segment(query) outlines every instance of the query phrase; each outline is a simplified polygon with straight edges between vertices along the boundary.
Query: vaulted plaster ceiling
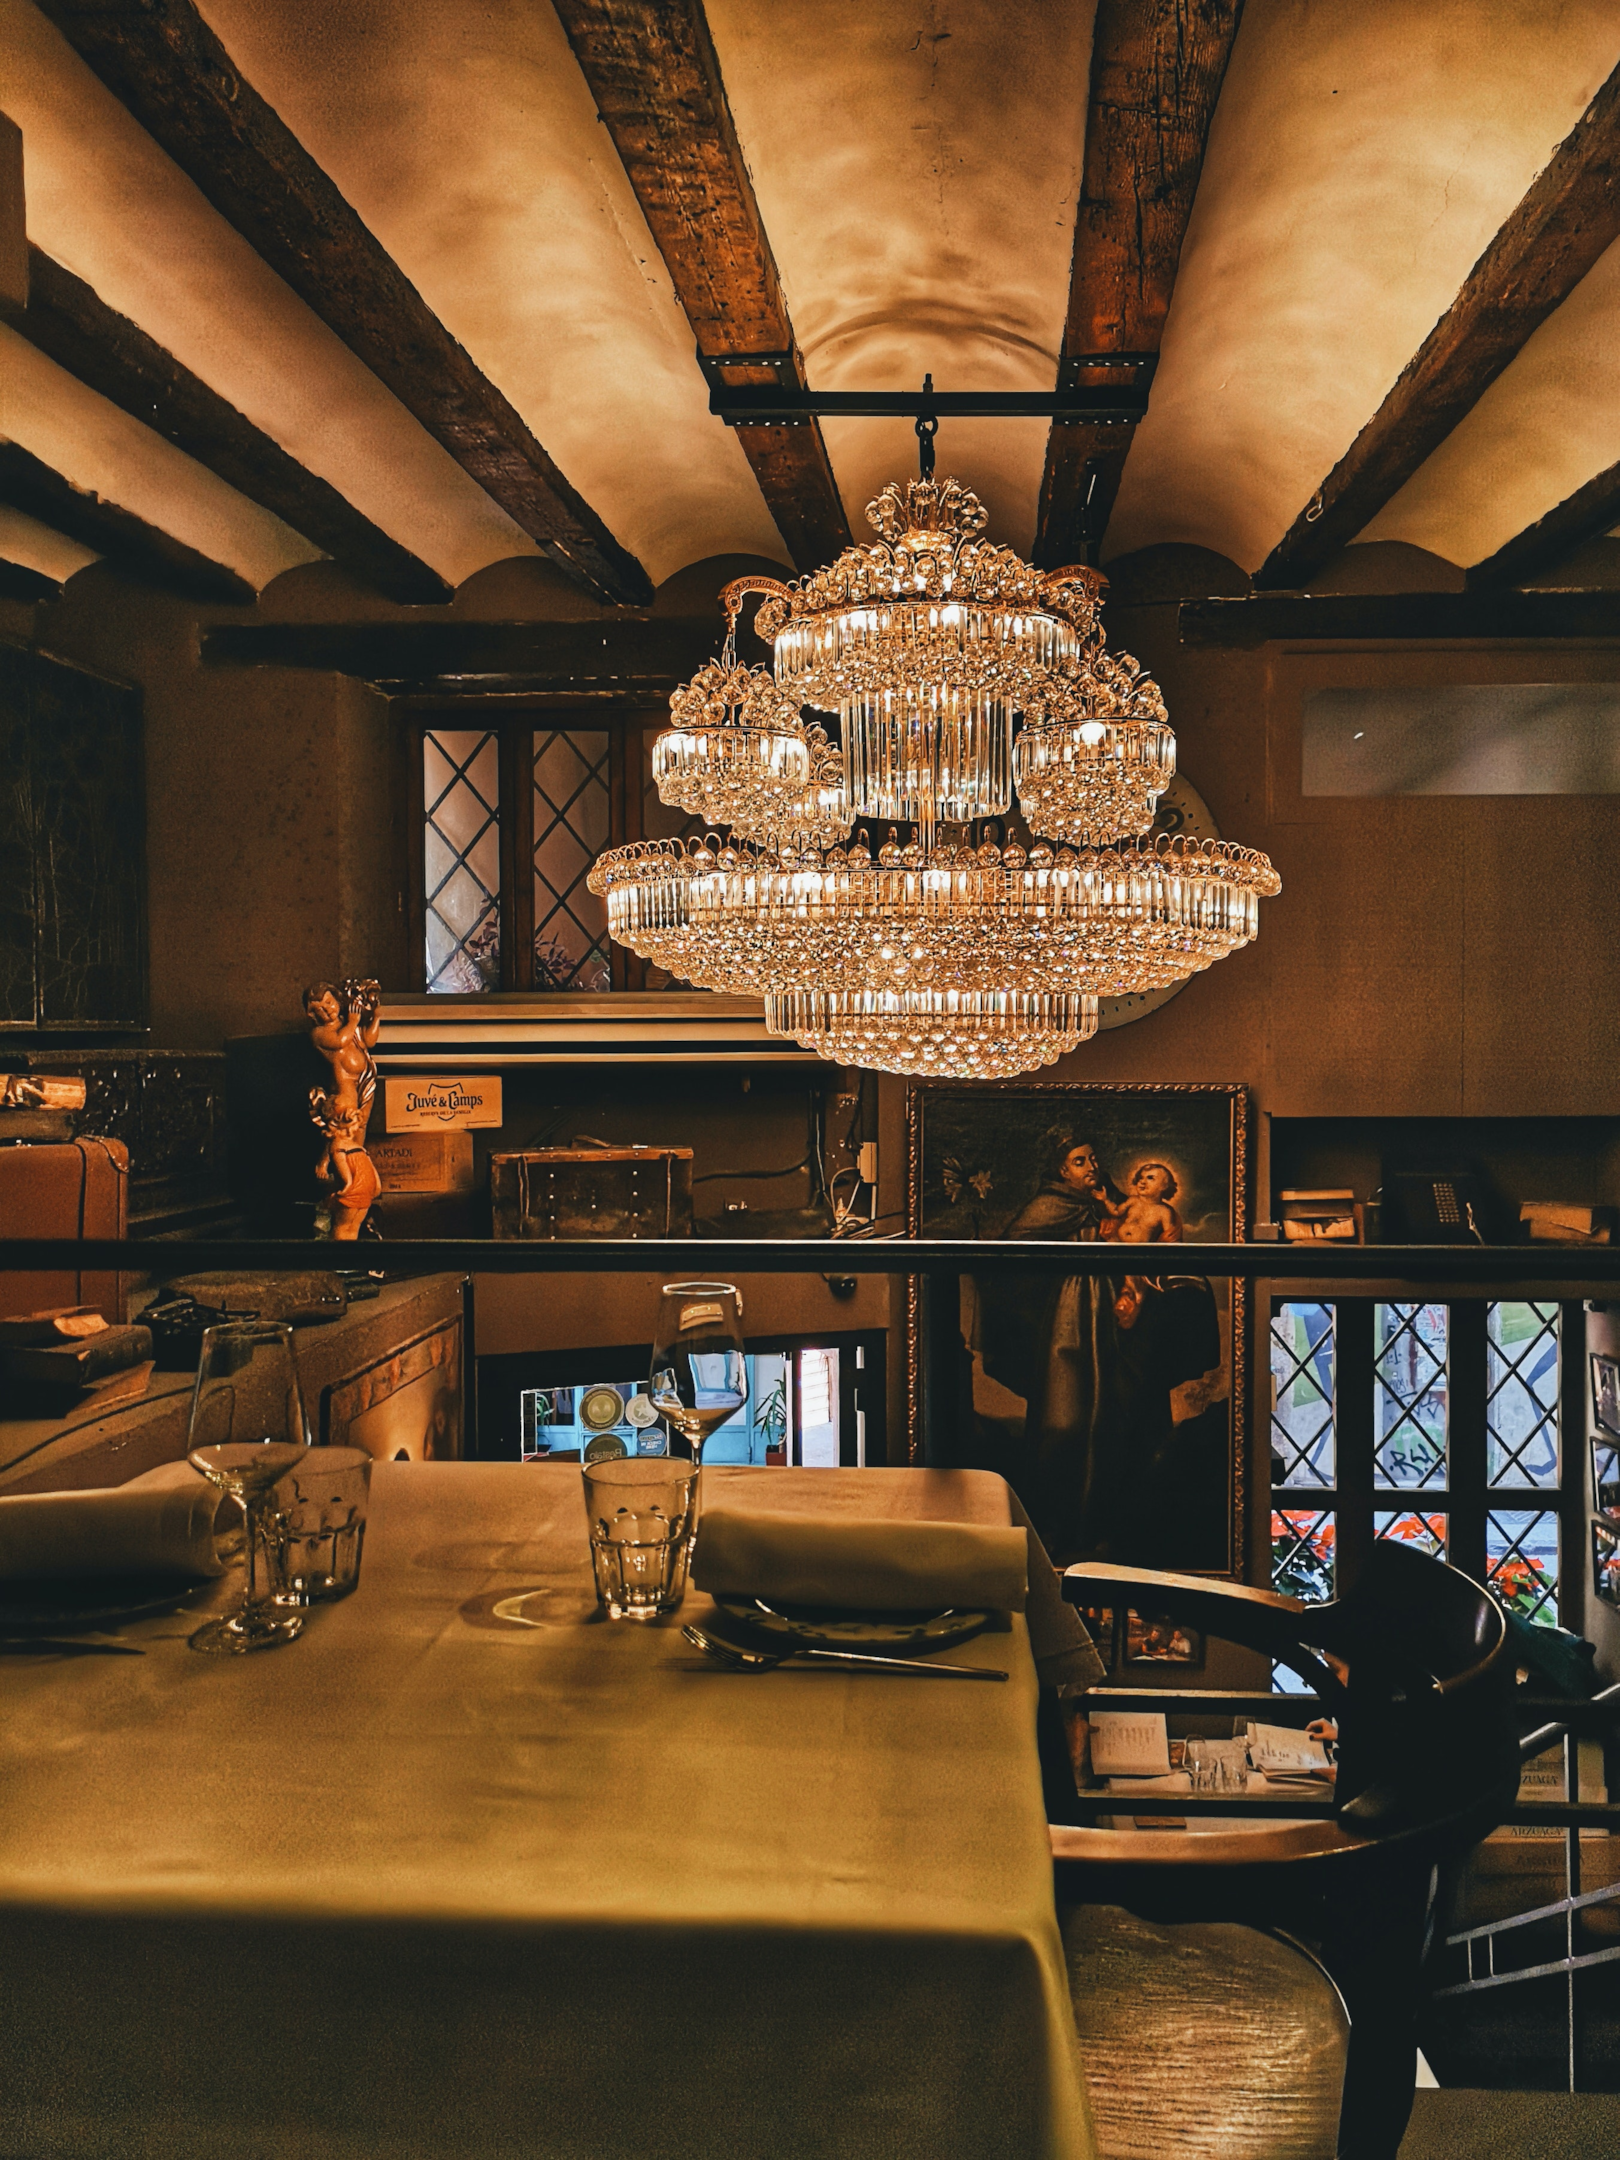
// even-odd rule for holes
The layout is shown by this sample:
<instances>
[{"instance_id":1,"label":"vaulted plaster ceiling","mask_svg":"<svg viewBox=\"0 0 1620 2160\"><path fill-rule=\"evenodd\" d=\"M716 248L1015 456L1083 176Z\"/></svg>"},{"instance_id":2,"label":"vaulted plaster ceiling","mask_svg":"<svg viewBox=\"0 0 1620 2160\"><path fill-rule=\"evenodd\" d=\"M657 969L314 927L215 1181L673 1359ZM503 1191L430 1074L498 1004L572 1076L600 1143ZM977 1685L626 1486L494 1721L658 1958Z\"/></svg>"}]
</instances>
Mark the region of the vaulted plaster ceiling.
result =
<instances>
[{"instance_id":1,"label":"vaulted plaster ceiling","mask_svg":"<svg viewBox=\"0 0 1620 2160\"><path fill-rule=\"evenodd\" d=\"M1601 0L1311 0L1248 0L1210 136L1147 417L1136 435L1109 535L1109 553L1169 540L1195 542L1256 569L1383 399L1495 233L1620 58L1620 11ZM1500 537L1475 513L1447 526L1461 564L1490 553ZM1433 542L1386 515L1377 537ZM1570 492L1549 477L1535 515ZM1611 460L1594 455L1588 474Z\"/></svg>"},{"instance_id":2,"label":"vaulted plaster ceiling","mask_svg":"<svg viewBox=\"0 0 1620 2160\"><path fill-rule=\"evenodd\" d=\"M1093 7L998 6L979 0L883 0L858 8L842 0L709 0L707 11L738 131L782 275L811 384L823 389L917 389L928 371L939 389L1052 390L1065 314L1087 108ZM1048 425L1042 420L976 420L941 424L939 464L971 484L987 503L999 536L1025 547L1032 537ZM822 422L851 528L869 538L862 510L885 482L914 472L917 448L909 420L845 419Z\"/></svg>"},{"instance_id":3,"label":"vaulted plaster ceiling","mask_svg":"<svg viewBox=\"0 0 1620 2160\"><path fill-rule=\"evenodd\" d=\"M1190 541L1257 568L1364 425L1620 57L1620 10L1595 0L1247 0L1209 135L1146 419L1135 432L1103 554ZM198 0L207 25L600 519L656 582L716 554L788 556L737 436L712 417L681 298L554 9L538 0ZM821 389L916 387L1051 390L1063 339L1092 80L1093 6L1003 0L707 0L707 27L809 382ZM261 258L29 0L0 0L0 106L23 130L29 237L450 585L537 544ZM1620 251L1610 250L1364 530L1470 565L1620 458ZM260 587L321 548L25 343L0 330L0 435ZM1047 422L946 421L939 461L982 492L998 536L1027 547L1035 531ZM826 419L822 430L851 527L880 484L913 468L909 422ZM0 515L0 555L63 576L91 551Z\"/></svg>"}]
</instances>

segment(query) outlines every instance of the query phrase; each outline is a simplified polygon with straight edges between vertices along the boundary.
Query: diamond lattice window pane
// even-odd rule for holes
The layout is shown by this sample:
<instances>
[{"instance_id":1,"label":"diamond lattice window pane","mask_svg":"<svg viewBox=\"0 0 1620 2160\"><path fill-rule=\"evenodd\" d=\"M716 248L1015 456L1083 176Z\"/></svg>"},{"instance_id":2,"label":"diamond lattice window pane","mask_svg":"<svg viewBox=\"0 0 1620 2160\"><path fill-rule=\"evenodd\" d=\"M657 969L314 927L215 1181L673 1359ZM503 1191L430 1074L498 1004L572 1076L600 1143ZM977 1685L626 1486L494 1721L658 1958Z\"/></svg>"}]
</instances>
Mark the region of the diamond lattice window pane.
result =
<instances>
[{"instance_id":1,"label":"diamond lattice window pane","mask_svg":"<svg viewBox=\"0 0 1620 2160\"><path fill-rule=\"evenodd\" d=\"M497 736L484 730L428 730L424 736L424 864L426 971L429 992L464 994L497 988L500 972L499 879L499 758Z\"/></svg>"},{"instance_id":2,"label":"diamond lattice window pane","mask_svg":"<svg viewBox=\"0 0 1620 2160\"><path fill-rule=\"evenodd\" d=\"M1558 1624L1559 1523L1556 1511L1493 1509L1486 1516L1486 1581L1508 1607L1523 1620L1550 1626Z\"/></svg>"},{"instance_id":3,"label":"diamond lattice window pane","mask_svg":"<svg viewBox=\"0 0 1620 2160\"><path fill-rule=\"evenodd\" d=\"M604 731L536 731L534 735L534 938L536 987L543 989L595 991L611 988L611 968L605 902L587 890L586 878L593 862L611 838L610 736Z\"/></svg>"},{"instance_id":4,"label":"diamond lattice window pane","mask_svg":"<svg viewBox=\"0 0 1620 2160\"><path fill-rule=\"evenodd\" d=\"M1376 1304L1374 1312L1374 1408L1377 1486L1409 1489L1445 1485L1447 1473L1448 1386L1447 1366L1448 1312L1443 1304Z\"/></svg>"},{"instance_id":5,"label":"diamond lattice window pane","mask_svg":"<svg viewBox=\"0 0 1620 2160\"><path fill-rule=\"evenodd\" d=\"M1445 1512L1389 1510L1374 1510L1374 1537L1409 1544L1415 1549L1442 1559L1445 1555L1448 1531L1448 1518Z\"/></svg>"},{"instance_id":6,"label":"diamond lattice window pane","mask_svg":"<svg viewBox=\"0 0 1620 2160\"><path fill-rule=\"evenodd\" d=\"M1336 1519L1334 1510L1274 1510L1272 1514L1272 1587L1279 1592L1310 1601L1322 1601L1333 1596Z\"/></svg>"},{"instance_id":7,"label":"diamond lattice window pane","mask_svg":"<svg viewBox=\"0 0 1620 2160\"><path fill-rule=\"evenodd\" d=\"M1487 1477L1491 1486L1556 1487L1559 1477L1558 1391L1559 1387L1559 1306L1555 1303L1504 1301L1489 1304L1487 1322Z\"/></svg>"},{"instance_id":8,"label":"diamond lattice window pane","mask_svg":"<svg viewBox=\"0 0 1620 2160\"><path fill-rule=\"evenodd\" d=\"M1335 1399L1336 1375L1334 1308L1329 1304L1290 1301L1275 1305L1271 1331L1271 1367L1273 1402L1271 1422L1272 1484L1277 1487L1333 1486L1335 1475Z\"/></svg>"}]
</instances>

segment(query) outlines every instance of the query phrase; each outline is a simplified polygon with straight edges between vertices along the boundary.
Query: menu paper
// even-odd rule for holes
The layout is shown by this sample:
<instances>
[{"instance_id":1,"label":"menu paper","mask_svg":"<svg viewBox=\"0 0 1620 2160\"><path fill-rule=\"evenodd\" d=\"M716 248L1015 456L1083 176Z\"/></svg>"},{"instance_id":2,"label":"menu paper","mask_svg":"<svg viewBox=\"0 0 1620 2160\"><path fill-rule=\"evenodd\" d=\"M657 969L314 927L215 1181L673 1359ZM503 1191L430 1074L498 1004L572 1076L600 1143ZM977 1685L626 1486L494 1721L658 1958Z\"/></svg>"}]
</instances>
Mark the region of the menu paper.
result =
<instances>
[{"instance_id":1,"label":"menu paper","mask_svg":"<svg viewBox=\"0 0 1620 2160\"><path fill-rule=\"evenodd\" d=\"M1299 1730L1251 1721L1248 1727L1250 1758L1254 1768L1269 1776L1292 1773L1325 1775L1330 1765L1321 1742Z\"/></svg>"},{"instance_id":2,"label":"menu paper","mask_svg":"<svg viewBox=\"0 0 1620 2160\"><path fill-rule=\"evenodd\" d=\"M1094 1776L1168 1776L1170 1768L1166 1719L1164 1713L1093 1712L1089 1718L1091 1763Z\"/></svg>"}]
</instances>

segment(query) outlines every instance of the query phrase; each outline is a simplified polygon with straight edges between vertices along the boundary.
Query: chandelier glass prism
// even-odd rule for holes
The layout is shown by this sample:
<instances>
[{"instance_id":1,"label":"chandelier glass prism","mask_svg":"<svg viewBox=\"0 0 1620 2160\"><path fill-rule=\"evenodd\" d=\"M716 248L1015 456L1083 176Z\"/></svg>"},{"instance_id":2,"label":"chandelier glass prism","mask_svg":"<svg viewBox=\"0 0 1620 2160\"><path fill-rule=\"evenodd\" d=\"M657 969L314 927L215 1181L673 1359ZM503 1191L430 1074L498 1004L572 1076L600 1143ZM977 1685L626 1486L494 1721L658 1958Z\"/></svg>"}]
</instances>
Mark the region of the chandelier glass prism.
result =
<instances>
[{"instance_id":1,"label":"chandelier glass prism","mask_svg":"<svg viewBox=\"0 0 1620 2160\"><path fill-rule=\"evenodd\" d=\"M982 538L985 514L969 489L924 477L883 491L867 512L880 540L794 583L744 578L721 593L729 624L725 653L671 699L673 725L655 744L653 772L661 797L732 833L619 847L598 858L588 883L606 901L610 935L683 982L765 998L767 1026L838 1062L927 1076L1005 1078L1052 1061L1096 1032L1098 999L1176 985L1254 939L1260 901L1280 888L1265 856L1217 841L1146 838L1175 768L1175 739L1158 689L1129 656L1108 651L1095 613L1105 579L1084 565L1045 573ZM736 665L733 635L743 599L762 594L754 631L774 648L774 674ZM1011 811L1015 790L1033 844L982 829ZM800 709L838 715L839 743ZM876 843L862 818L905 824Z\"/></svg>"}]
</instances>

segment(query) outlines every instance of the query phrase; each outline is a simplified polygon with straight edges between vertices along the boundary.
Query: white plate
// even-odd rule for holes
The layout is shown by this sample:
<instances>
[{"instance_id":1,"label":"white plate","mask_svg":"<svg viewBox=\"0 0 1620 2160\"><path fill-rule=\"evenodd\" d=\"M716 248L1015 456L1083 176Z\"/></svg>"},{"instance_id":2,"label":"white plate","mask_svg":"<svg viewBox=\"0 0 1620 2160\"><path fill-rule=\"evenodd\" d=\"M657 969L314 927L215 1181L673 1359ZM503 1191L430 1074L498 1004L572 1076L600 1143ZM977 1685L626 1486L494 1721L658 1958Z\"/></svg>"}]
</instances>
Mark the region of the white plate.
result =
<instances>
[{"instance_id":1,"label":"white plate","mask_svg":"<svg viewBox=\"0 0 1620 2160\"><path fill-rule=\"evenodd\" d=\"M741 1631L770 1638L776 1645L789 1640L813 1647L924 1652L960 1643L985 1628L991 1616L987 1611L952 1608L931 1611L879 1612L762 1604L757 1600L725 1595L714 1598L717 1608Z\"/></svg>"},{"instance_id":2,"label":"white plate","mask_svg":"<svg viewBox=\"0 0 1620 2160\"><path fill-rule=\"evenodd\" d=\"M52 1633L98 1632L124 1621L171 1612L195 1592L208 1586L194 1576L137 1575L9 1581L0 1591L0 1638Z\"/></svg>"}]
</instances>

